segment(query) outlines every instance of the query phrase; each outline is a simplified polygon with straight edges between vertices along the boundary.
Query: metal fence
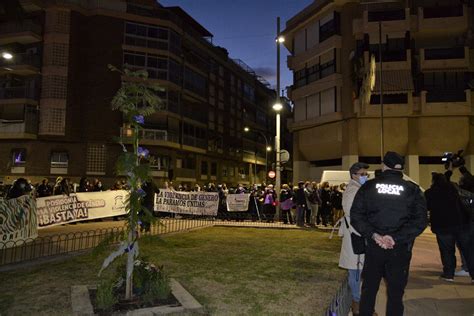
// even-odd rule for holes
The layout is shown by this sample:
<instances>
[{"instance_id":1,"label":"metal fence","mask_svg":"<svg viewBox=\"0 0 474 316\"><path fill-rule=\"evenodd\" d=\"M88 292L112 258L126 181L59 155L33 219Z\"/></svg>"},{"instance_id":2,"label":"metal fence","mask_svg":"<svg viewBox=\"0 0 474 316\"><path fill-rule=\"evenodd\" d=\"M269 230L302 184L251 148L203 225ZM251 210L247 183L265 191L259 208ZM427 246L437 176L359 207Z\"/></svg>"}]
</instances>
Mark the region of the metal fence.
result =
<instances>
[{"instance_id":1,"label":"metal fence","mask_svg":"<svg viewBox=\"0 0 474 316\"><path fill-rule=\"evenodd\" d=\"M352 296L348 281L348 277L342 282L340 287L333 298L333 299L329 306L326 310L324 316L344 316L348 315L351 307Z\"/></svg>"},{"instance_id":2,"label":"metal fence","mask_svg":"<svg viewBox=\"0 0 474 316\"><path fill-rule=\"evenodd\" d=\"M58 234L43 236L33 239L20 240L16 241L0 242L0 266L10 264L23 262L48 257L67 254L94 248L107 238L114 242L118 242L119 235L127 229L123 226L103 229L99 229ZM151 227L150 231L144 235L160 235L184 231L192 229L214 226L214 221L206 218L193 218L181 219L171 218L169 219L162 219Z\"/></svg>"}]
</instances>

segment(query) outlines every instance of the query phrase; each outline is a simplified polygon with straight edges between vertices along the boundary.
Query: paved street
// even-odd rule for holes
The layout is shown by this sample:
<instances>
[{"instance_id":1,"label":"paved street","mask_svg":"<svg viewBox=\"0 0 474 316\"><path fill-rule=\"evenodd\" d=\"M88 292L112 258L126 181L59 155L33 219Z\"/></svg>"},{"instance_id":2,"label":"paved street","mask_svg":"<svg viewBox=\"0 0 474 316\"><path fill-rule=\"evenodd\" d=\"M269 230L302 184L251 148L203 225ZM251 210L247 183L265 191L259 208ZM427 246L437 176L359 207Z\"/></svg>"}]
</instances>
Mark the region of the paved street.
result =
<instances>
[{"instance_id":1,"label":"paved street","mask_svg":"<svg viewBox=\"0 0 474 316\"><path fill-rule=\"evenodd\" d=\"M474 288L469 277L456 277L454 283L448 283L440 280L439 278L442 268L437 244L435 236L428 228L416 241L411 262L410 276L404 299L405 303L405 316L421 316L425 315L434 316L474 316ZM385 315L385 305L386 301L385 288L382 281L381 289L377 298L376 312L381 316Z\"/></svg>"}]
</instances>

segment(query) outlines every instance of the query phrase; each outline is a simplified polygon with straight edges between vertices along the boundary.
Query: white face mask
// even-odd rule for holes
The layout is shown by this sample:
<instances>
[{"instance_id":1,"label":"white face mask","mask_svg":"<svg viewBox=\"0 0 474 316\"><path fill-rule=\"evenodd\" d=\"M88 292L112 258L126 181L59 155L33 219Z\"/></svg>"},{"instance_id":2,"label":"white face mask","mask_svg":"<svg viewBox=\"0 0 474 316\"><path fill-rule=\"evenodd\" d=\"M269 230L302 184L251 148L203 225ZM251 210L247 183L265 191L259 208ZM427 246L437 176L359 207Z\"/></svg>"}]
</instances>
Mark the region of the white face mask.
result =
<instances>
[{"instance_id":1,"label":"white face mask","mask_svg":"<svg viewBox=\"0 0 474 316\"><path fill-rule=\"evenodd\" d=\"M368 180L368 176L359 176L359 178L358 182L362 185Z\"/></svg>"}]
</instances>

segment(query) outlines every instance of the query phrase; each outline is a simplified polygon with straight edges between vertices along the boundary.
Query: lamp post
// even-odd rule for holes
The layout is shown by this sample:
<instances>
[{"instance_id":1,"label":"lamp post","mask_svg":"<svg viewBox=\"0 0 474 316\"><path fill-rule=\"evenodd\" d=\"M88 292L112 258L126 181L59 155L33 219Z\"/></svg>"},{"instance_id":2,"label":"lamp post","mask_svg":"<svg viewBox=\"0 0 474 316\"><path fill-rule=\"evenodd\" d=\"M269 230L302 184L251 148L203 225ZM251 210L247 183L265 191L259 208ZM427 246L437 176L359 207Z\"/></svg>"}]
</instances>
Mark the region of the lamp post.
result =
<instances>
[{"instance_id":1,"label":"lamp post","mask_svg":"<svg viewBox=\"0 0 474 316\"><path fill-rule=\"evenodd\" d=\"M264 177L267 177L268 171L268 152L271 151L271 147L269 145L268 140L266 136L262 131L258 130L252 130L248 127L244 127L244 132L248 132L252 131L253 132L257 132L261 135L262 135L265 141L266 150L265 151L265 172L266 176Z\"/></svg>"},{"instance_id":2,"label":"lamp post","mask_svg":"<svg viewBox=\"0 0 474 316\"><path fill-rule=\"evenodd\" d=\"M276 101L272 108L276 111L276 134L275 139L276 167L275 190L278 197L279 195L281 184L281 174L280 151L280 112L283 107L281 103L280 92L280 45L285 41L284 37L280 35L280 17L277 17L277 30L276 45L277 53L276 86ZM278 203L275 215L275 219L278 221L280 217L280 207Z\"/></svg>"}]
</instances>

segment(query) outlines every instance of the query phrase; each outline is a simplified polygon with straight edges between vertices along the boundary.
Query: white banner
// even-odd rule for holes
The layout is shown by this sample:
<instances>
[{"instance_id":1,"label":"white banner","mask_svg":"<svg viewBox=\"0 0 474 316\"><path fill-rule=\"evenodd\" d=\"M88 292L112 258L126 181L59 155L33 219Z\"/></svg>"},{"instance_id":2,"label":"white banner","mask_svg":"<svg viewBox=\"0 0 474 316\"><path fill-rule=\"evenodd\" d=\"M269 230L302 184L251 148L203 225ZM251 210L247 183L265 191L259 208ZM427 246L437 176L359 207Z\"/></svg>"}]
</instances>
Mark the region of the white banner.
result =
<instances>
[{"instance_id":1,"label":"white banner","mask_svg":"<svg viewBox=\"0 0 474 316\"><path fill-rule=\"evenodd\" d=\"M251 194L228 194L226 198L227 204L227 210L230 212L244 212L248 210L250 195Z\"/></svg>"},{"instance_id":2,"label":"white banner","mask_svg":"<svg viewBox=\"0 0 474 316\"><path fill-rule=\"evenodd\" d=\"M0 198L0 242L4 242L7 248L15 246L15 243L22 240L34 239L38 236L37 227L37 220L35 199L30 196L25 195L15 199L6 200Z\"/></svg>"},{"instance_id":3,"label":"white banner","mask_svg":"<svg viewBox=\"0 0 474 316\"><path fill-rule=\"evenodd\" d=\"M155 199L155 211L183 214L203 215L216 216L217 214L219 200L218 193L214 192L186 192L172 191L168 189L160 189L160 193L156 194Z\"/></svg>"},{"instance_id":4,"label":"white banner","mask_svg":"<svg viewBox=\"0 0 474 316\"><path fill-rule=\"evenodd\" d=\"M69 196L63 195L59 195L47 197L37 198L37 208L38 228L49 227L69 223L81 221L108 217L126 214L125 205L125 201L129 193L124 190L118 190L116 191L88 192L86 193L74 193Z\"/></svg>"}]
</instances>

